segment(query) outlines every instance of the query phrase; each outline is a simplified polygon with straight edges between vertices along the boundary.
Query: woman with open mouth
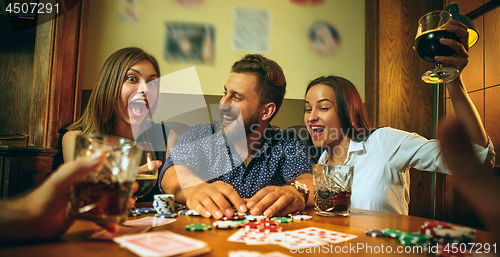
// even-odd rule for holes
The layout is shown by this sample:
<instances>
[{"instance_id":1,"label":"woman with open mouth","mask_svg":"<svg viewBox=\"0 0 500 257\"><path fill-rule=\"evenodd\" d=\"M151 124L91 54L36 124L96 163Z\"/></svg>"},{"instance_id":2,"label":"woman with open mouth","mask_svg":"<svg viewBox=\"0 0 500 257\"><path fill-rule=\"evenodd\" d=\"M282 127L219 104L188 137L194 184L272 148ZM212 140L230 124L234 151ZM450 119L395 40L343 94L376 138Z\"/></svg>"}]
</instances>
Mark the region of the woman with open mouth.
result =
<instances>
[{"instance_id":1,"label":"woman with open mouth","mask_svg":"<svg viewBox=\"0 0 500 257\"><path fill-rule=\"evenodd\" d=\"M450 174L443 162L438 139L429 140L416 134L387 127L371 129L364 105L354 85L347 79L335 76L315 78L306 88L304 121L314 145L319 148L325 149L318 162L319 164L338 165L354 165L351 201L351 208L366 209L404 214L408 214L409 190L409 168L413 167L420 170ZM487 135L474 107L462 85L461 78L447 84L455 110L462 110L457 113L457 118L468 121L468 134L473 143L476 156L487 166L493 167L494 155L493 146Z\"/></svg>"},{"instance_id":2,"label":"woman with open mouth","mask_svg":"<svg viewBox=\"0 0 500 257\"><path fill-rule=\"evenodd\" d=\"M168 149L174 145L178 137L170 128L153 122L151 118L156 109L159 91L160 68L155 58L141 49L134 47L129 47L118 50L107 59L100 72L86 108L79 120L67 127L68 132L63 136L62 145L64 162L72 160L74 156L74 149L76 137L80 134L101 134L117 136L137 141L147 141L153 143L154 149ZM166 159L167 151L166 150L155 151L158 169ZM152 130L161 131L159 139L157 133L151 133ZM161 147L154 147L155 143L166 144Z\"/></svg>"}]
</instances>

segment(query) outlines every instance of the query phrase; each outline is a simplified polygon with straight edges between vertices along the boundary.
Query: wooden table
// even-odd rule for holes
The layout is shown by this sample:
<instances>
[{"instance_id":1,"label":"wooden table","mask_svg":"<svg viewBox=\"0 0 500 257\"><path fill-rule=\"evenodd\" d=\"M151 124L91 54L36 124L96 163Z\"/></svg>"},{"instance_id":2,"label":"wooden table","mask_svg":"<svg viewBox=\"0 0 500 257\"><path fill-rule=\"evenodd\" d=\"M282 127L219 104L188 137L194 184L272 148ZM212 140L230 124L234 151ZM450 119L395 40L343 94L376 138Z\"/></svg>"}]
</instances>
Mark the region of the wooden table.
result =
<instances>
[{"instance_id":1,"label":"wooden table","mask_svg":"<svg viewBox=\"0 0 500 257\"><path fill-rule=\"evenodd\" d=\"M367 253L366 247L372 247L372 253L383 248L384 252L383 256L400 256L402 253L396 253L399 247L404 251L403 246L398 243L397 239L385 238L376 238L364 235L367 229L376 229L391 228L406 231L417 231L427 219L390 213L353 209L349 217L324 217L315 215L314 209L307 209L308 214L313 216L312 221L298 221L281 225L285 231L311 227L316 227L355 235L359 237L339 244L333 244L327 248L335 253L335 249L344 250L343 256L363 255ZM63 237L59 240L41 243L16 245L0 248L0 256L11 256L15 257L26 256L67 256L74 257L103 256L107 257L114 256L135 256L134 254L112 242L106 241L96 241L88 240L89 235L101 229L96 225L87 221L77 221ZM194 223L212 224L214 220L200 217L179 215L176 222L151 229L151 231L157 231L168 230L207 242L212 251L204 256L228 256L228 252L232 250L240 250L257 251L263 253L278 251L291 256L303 255L277 245L256 245L251 246L244 243L226 241L228 237L232 235L237 230L222 230L213 228L209 231L204 232L186 231L185 226ZM489 232L477 230L475 243L486 243L491 241ZM331 252L326 252L322 251L315 254L307 254L307 256L324 256L331 255ZM417 253L403 253L407 255L424 256ZM388 249L392 249L392 254L386 253ZM357 246L366 248L358 250ZM436 256L433 254L426 254L430 256Z\"/></svg>"}]
</instances>

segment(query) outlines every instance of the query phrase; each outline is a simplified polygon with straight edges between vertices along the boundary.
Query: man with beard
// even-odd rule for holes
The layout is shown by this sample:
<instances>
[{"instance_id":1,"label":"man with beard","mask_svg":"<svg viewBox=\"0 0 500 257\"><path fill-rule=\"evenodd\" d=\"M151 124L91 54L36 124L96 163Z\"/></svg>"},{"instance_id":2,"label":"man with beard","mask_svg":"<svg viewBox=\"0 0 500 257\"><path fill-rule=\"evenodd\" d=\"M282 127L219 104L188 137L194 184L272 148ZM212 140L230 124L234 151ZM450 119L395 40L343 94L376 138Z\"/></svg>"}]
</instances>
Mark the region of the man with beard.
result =
<instances>
[{"instance_id":1,"label":"man with beard","mask_svg":"<svg viewBox=\"0 0 500 257\"><path fill-rule=\"evenodd\" d=\"M233 64L230 76L224 87L224 93L219 106L221 121L193 126L181 136L159 175L160 190L175 195L176 202L185 203L189 209L195 210L205 217L212 217L219 219L225 216L231 217L234 213L232 206L242 213L248 210L253 215L263 214L267 216L282 215L313 205L313 196L308 193L313 189L311 166L306 149L297 136L291 132L272 130L270 122L281 106L286 90L286 81L281 67L275 62L257 54L250 54Z\"/></svg>"}]
</instances>

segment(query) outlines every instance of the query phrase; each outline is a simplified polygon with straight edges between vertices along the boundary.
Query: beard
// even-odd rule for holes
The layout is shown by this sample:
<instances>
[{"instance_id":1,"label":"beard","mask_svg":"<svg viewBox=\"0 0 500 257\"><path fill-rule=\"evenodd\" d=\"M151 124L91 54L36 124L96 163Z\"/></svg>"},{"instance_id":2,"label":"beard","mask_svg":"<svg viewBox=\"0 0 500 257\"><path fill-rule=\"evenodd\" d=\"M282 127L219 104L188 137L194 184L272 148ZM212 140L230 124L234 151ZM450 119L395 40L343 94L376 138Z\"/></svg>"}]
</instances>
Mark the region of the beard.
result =
<instances>
[{"instance_id":1,"label":"beard","mask_svg":"<svg viewBox=\"0 0 500 257\"><path fill-rule=\"evenodd\" d=\"M243 139L258 127L259 123L260 114L259 110L257 110L251 114L247 117L242 117L242 119L239 119L239 115L231 111L229 112L221 112L221 118L223 121L225 116L235 117L234 121L229 124L221 123L220 130L225 136L229 140ZM241 121L243 121L243 125L242 127ZM242 133L244 128L244 134Z\"/></svg>"}]
</instances>

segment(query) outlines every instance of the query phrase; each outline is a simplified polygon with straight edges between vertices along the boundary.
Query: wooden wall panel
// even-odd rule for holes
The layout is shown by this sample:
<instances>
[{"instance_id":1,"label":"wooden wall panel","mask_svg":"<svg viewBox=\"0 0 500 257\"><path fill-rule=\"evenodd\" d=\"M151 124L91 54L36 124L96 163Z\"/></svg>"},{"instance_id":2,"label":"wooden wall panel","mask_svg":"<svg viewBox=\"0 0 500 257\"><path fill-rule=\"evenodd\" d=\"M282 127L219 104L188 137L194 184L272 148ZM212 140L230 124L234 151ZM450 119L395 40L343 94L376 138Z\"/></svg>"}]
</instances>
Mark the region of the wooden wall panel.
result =
<instances>
[{"instance_id":1,"label":"wooden wall panel","mask_svg":"<svg viewBox=\"0 0 500 257\"><path fill-rule=\"evenodd\" d=\"M380 23L385 25L380 27L379 44L379 71L378 106L379 114L377 126L387 126L418 133L426 137L434 137L432 124L433 114L433 86L427 85L420 79L421 75L433 65L422 60L412 48L414 43L419 18L429 11L429 4L423 5L421 1L380 1Z\"/></svg>"},{"instance_id":2,"label":"wooden wall panel","mask_svg":"<svg viewBox=\"0 0 500 257\"><path fill-rule=\"evenodd\" d=\"M77 77L78 58L79 54L80 28L81 10L80 1L76 1L78 2L74 7L67 11L65 15L59 17L57 21L55 30L54 53L52 72L53 76L51 82L50 99L51 103L49 111L49 121L47 133L47 142L46 147L54 148L57 147L59 136L59 130L64 127L72 123L74 114L75 107L74 103L76 94L75 92Z\"/></svg>"},{"instance_id":3,"label":"wooden wall panel","mask_svg":"<svg viewBox=\"0 0 500 257\"><path fill-rule=\"evenodd\" d=\"M39 16L36 34L34 58L33 81L32 89L31 108L29 123L29 138L28 145L31 146L46 147L46 133L47 129L50 93L50 79L52 75L52 58L53 54L52 50L54 35L55 20L50 18L54 15L45 13ZM48 1L44 1L46 4Z\"/></svg>"},{"instance_id":4,"label":"wooden wall panel","mask_svg":"<svg viewBox=\"0 0 500 257\"><path fill-rule=\"evenodd\" d=\"M31 86L33 82L33 78L25 74L33 74L33 60L35 33L34 29L30 29L30 31L24 32L22 36L18 33L12 34L4 34L0 40L0 97L0 135L13 134L29 134L30 106L29 102L23 99L31 99Z\"/></svg>"},{"instance_id":5,"label":"wooden wall panel","mask_svg":"<svg viewBox=\"0 0 500 257\"><path fill-rule=\"evenodd\" d=\"M500 84L500 62L497 60L500 60L500 8L496 8L496 9L489 12L484 15L485 24L484 27L485 49L484 47L485 65L485 86L487 87Z\"/></svg>"},{"instance_id":6,"label":"wooden wall panel","mask_svg":"<svg viewBox=\"0 0 500 257\"><path fill-rule=\"evenodd\" d=\"M366 105L372 125L376 127L388 126L417 133L428 138L434 137L433 121L434 87L423 82L420 78L425 71L433 67L433 64L423 61L412 48L414 43L419 18L429 11L443 8L443 1L379 0L375 1L366 1L366 82L365 93ZM427 217L432 217L431 194L431 174L412 170L411 175L410 198L410 214Z\"/></svg>"},{"instance_id":7,"label":"wooden wall panel","mask_svg":"<svg viewBox=\"0 0 500 257\"><path fill-rule=\"evenodd\" d=\"M500 86L496 86L485 89L485 128L491 139L494 144L496 151L497 155L496 159L498 164L499 163L498 159L500 159L499 155L500 151L500 134L500 110L499 106L500 100Z\"/></svg>"}]
</instances>

